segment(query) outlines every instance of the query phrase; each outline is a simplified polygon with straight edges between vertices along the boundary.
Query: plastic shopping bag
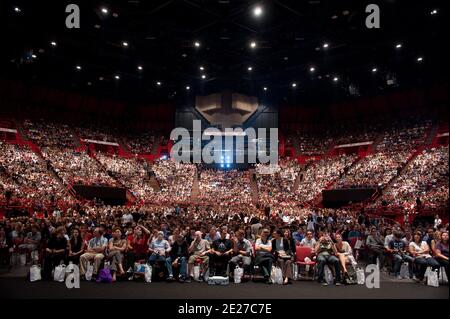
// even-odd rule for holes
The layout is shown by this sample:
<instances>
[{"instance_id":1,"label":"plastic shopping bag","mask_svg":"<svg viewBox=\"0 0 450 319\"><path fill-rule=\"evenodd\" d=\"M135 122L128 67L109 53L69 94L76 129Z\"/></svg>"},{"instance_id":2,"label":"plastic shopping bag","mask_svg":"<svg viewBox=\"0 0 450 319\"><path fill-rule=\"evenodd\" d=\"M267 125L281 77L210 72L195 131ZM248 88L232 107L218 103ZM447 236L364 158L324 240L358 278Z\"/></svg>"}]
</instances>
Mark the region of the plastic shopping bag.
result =
<instances>
[{"instance_id":1,"label":"plastic shopping bag","mask_svg":"<svg viewBox=\"0 0 450 319\"><path fill-rule=\"evenodd\" d=\"M273 266L272 268L271 275L271 279L273 283L278 284L283 284L283 280L281 268Z\"/></svg>"},{"instance_id":2,"label":"plastic shopping bag","mask_svg":"<svg viewBox=\"0 0 450 319\"><path fill-rule=\"evenodd\" d=\"M151 283L152 279L152 267L149 265L145 265L144 278L146 283Z\"/></svg>"},{"instance_id":3,"label":"plastic shopping bag","mask_svg":"<svg viewBox=\"0 0 450 319\"><path fill-rule=\"evenodd\" d=\"M357 279L357 283L360 285L364 285L365 283L365 274L363 269L362 268L358 268L356 271Z\"/></svg>"},{"instance_id":4,"label":"plastic shopping bag","mask_svg":"<svg viewBox=\"0 0 450 319\"><path fill-rule=\"evenodd\" d=\"M409 279L409 264L407 262L403 262L405 263L402 263L400 270L400 276L405 279Z\"/></svg>"},{"instance_id":5,"label":"plastic shopping bag","mask_svg":"<svg viewBox=\"0 0 450 319\"><path fill-rule=\"evenodd\" d=\"M332 273L327 264L324 269L325 277L326 282L330 285L332 285L334 281L334 278Z\"/></svg>"},{"instance_id":6,"label":"plastic shopping bag","mask_svg":"<svg viewBox=\"0 0 450 319\"><path fill-rule=\"evenodd\" d=\"M92 279L93 271L93 265L89 264L88 264L86 273L85 274L85 278L88 282L89 281Z\"/></svg>"},{"instance_id":7,"label":"plastic shopping bag","mask_svg":"<svg viewBox=\"0 0 450 319\"><path fill-rule=\"evenodd\" d=\"M55 267L53 276L54 280L54 281L63 282L64 282L65 279L66 267L64 264L60 264L60 265Z\"/></svg>"},{"instance_id":8,"label":"plastic shopping bag","mask_svg":"<svg viewBox=\"0 0 450 319\"><path fill-rule=\"evenodd\" d=\"M41 276L41 269L38 265L34 265L32 266L31 266L29 271L30 277L30 282L33 282L38 281L42 279Z\"/></svg>"},{"instance_id":9,"label":"plastic shopping bag","mask_svg":"<svg viewBox=\"0 0 450 319\"><path fill-rule=\"evenodd\" d=\"M435 287L439 287L438 271L436 270L430 272L427 278L427 285L430 286Z\"/></svg>"},{"instance_id":10,"label":"plastic shopping bag","mask_svg":"<svg viewBox=\"0 0 450 319\"><path fill-rule=\"evenodd\" d=\"M243 275L243 268L237 267L234 270L234 276L233 276L235 284L236 283L241 283L241 279Z\"/></svg>"},{"instance_id":11,"label":"plastic shopping bag","mask_svg":"<svg viewBox=\"0 0 450 319\"><path fill-rule=\"evenodd\" d=\"M199 280L200 274L200 266L194 266L193 273L194 271L194 280L197 281Z\"/></svg>"},{"instance_id":12,"label":"plastic shopping bag","mask_svg":"<svg viewBox=\"0 0 450 319\"><path fill-rule=\"evenodd\" d=\"M443 285L448 284L448 278L444 267L442 267L440 268L439 283Z\"/></svg>"}]
</instances>

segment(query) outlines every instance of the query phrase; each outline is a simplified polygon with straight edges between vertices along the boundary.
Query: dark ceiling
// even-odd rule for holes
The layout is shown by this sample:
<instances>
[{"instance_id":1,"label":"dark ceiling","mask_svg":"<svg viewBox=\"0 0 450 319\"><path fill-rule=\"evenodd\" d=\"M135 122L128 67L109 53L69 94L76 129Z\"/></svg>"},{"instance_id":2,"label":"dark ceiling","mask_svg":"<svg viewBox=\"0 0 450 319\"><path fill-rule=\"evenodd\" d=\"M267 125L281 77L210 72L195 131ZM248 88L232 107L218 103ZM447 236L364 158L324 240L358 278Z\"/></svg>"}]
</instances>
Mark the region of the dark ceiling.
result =
<instances>
[{"instance_id":1,"label":"dark ceiling","mask_svg":"<svg viewBox=\"0 0 450 319\"><path fill-rule=\"evenodd\" d=\"M447 81L448 57L448 12L445 1L376 1L381 10L381 29L367 29L365 7L375 1L319 0L313 1L291 0L260 1L224 0L171 0L89 1L9 1L1 1L6 7L6 34L2 37L1 72L7 77L78 91L130 100L180 99L227 89L258 96L298 102L327 101L361 95L370 95L393 87L422 86L434 81L438 82ZM70 3L79 4L81 11L81 29L67 29L65 25L65 6ZM259 18L252 14L257 5L264 10ZM253 40L256 44L255 49L249 46ZM107 8L108 14L103 13L100 8ZM399 50L395 47L397 43L403 44ZM329 43L328 49L323 48L323 43Z\"/></svg>"}]
</instances>

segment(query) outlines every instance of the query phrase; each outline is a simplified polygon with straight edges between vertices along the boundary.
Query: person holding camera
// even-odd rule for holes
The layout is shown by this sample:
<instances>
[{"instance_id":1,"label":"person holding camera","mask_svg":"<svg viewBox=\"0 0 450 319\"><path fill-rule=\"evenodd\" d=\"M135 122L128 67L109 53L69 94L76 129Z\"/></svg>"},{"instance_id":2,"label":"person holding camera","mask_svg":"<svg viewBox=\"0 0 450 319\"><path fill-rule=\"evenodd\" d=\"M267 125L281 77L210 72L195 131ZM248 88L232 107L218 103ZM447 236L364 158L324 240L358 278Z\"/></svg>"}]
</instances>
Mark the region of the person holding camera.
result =
<instances>
[{"instance_id":1,"label":"person holding camera","mask_svg":"<svg viewBox=\"0 0 450 319\"><path fill-rule=\"evenodd\" d=\"M325 265L333 266L335 271L335 285L337 286L341 285L342 277L341 279L341 274L339 258L337 256L338 253L334 244L327 230L325 230L322 236L317 243L315 248L315 252L317 256L318 272L318 282L325 286L329 284L324 279L324 269Z\"/></svg>"}]
</instances>

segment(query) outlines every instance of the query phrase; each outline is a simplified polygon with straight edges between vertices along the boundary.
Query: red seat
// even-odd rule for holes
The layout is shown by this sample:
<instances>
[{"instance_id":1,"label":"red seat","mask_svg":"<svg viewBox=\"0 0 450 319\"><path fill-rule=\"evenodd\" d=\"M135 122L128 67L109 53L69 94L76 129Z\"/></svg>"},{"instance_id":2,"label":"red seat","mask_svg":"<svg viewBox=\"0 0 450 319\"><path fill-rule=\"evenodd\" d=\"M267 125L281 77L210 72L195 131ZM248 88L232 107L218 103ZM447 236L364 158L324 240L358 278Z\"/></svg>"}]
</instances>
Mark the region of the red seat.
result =
<instances>
[{"instance_id":1,"label":"red seat","mask_svg":"<svg viewBox=\"0 0 450 319\"><path fill-rule=\"evenodd\" d=\"M314 280L315 276L315 270L316 262L311 260L313 259L312 249L309 247L296 246L296 258L295 262L296 264L305 266L310 265L308 266L313 266L313 275L312 280ZM305 257L306 259L307 257L312 261L305 261Z\"/></svg>"}]
</instances>

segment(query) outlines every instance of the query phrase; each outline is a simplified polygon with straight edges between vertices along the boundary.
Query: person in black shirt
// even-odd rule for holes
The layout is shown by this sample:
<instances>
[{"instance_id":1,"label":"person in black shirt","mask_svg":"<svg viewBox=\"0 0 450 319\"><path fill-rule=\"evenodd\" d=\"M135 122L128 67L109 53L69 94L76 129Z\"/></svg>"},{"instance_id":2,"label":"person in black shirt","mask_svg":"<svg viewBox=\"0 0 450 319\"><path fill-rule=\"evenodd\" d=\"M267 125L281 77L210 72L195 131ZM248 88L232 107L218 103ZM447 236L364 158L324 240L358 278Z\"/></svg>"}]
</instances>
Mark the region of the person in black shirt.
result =
<instances>
[{"instance_id":1,"label":"person in black shirt","mask_svg":"<svg viewBox=\"0 0 450 319\"><path fill-rule=\"evenodd\" d=\"M78 265L79 263L79 259L82 253L84 252L85 248L85 244L81 236L80 232L78 228L74 228L72 232L72 236L69 241L69 244L68 261L72 261L73 263Z\"/></svg>"},{"instance_id":2,"label":"person in black shirt","mask_svg":"<svg viewBox=\"0 0 450 319\"><path fill-rule=\"evenodd\" d=\"M227 266L232 256L233 250L233 242L229 239L227 239L227 227L223 226L221 229L221 238L217 239L218 240L213 241L210 256L210 265L214 269L215 275L222 275L228 276L228 271Z\"/></svg>"},{"instance_id":3,"label":"person in black shirt","mask_svg":"<svg viewBox=\"0 0 450 319\"><path fill-rule=\"evenodd\" d=\"M174 243L172 244L172 248L170 254L171 259L173 268L179 268L179 282L184 282L188 279L187 272L187 259L189 255L188 250L188 245L186 241L181 234L176 235Z\"/></svg>"},{"instance_id":4,"label":"person in black shirt","mask_svg":"<svg viewBox=\"0 0 450 319\"><path fill-rule=\"evenodd\" d=\"M63 226L59 226L52 235L49 241L45 252L44 269L43 279L52 280L51 273L54 267L58 265L63 261L64 261L66 256L66 252L68 245L67 241L64 235L65 234L65 230Z\"/></svg>"}]
</instances>

